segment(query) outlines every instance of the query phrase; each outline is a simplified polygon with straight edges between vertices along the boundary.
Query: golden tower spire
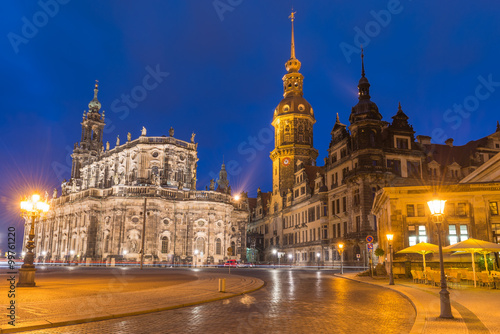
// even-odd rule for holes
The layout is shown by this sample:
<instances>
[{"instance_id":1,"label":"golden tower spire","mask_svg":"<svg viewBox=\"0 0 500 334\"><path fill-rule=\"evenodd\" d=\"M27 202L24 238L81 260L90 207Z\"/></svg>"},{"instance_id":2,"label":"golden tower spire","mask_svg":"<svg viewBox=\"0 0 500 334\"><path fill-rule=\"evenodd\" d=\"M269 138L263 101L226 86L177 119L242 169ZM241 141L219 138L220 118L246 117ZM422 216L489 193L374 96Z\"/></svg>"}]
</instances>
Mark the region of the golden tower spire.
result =
<instances>
[{"instance_id":1,"label":"golden tower spire","mask_svg":"<svg viewBox=\"0 0 500 334\"><path fill-rule=\"evenodd\" d=\"M292 7L292 11L289 17L291 20L291 55L290 59L295 59L295 53L294 34L294 25L295 13Z\"/></svg>"}]
</instances>

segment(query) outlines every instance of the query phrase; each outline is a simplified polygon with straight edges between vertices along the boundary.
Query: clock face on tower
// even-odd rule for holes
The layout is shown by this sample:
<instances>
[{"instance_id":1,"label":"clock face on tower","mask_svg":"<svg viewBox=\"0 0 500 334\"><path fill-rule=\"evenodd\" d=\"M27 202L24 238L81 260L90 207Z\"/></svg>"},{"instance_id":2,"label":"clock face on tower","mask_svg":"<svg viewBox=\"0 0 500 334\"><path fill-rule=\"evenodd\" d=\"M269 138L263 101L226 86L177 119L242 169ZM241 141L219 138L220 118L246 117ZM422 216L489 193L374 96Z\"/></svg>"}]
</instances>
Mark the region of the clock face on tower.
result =
<instances>
[{"instance_id":1,"label":"clock face on tower","mask_svg":"<svg viewBox=\"0 0 500 334\"><path fill-rule=\"evenodd\" d=\"M285 157L284 159L283 157L282 163L284 166L288 166L290 164L291 160L289 157Z\"/></svg>"}]
</instances>

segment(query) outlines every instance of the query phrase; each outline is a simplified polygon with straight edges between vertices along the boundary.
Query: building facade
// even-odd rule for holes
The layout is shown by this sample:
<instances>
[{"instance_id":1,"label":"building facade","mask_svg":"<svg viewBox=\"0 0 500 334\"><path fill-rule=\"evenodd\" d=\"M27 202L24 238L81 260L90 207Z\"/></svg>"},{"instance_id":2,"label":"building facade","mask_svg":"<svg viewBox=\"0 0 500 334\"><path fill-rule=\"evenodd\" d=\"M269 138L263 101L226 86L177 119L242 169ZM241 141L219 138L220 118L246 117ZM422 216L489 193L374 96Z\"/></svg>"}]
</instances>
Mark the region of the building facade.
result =
<instances>
[{"instance_id":1,"label":"building facade","mask_svg":"<svg viewBox=\"0 0 500 334\"><path fill-rule=\"evenodd\" d=\"M415 132L400 104L397 108L391 122L384 121L376 103L371 100L370 85L365 73L364 55L361 51L361 77L358 83L358 101L348 114L349 125L342 124L338 113L331 132L331 139L324 166L316 166L317 151L313 145L313 126L316 121L313 109L303 96L303 75L299 73L301 65L295 55L294 32L292 15L292 32L291 55L285 66L287 72L283 78L284 88L284 97L275 110L272 123L275 129L275 147L270 156L273 163L273 187L271 192L258 191L257 199L251 213L251 221L247 230L257 240L263 238L262 249L247 249L253 254L256 261L277 262L277 257L282 255L281 262L301 265L338 264L340 257L337 247L340 242L344 244L344 261L360 265L368 262L369 255L366 237L372 236L376 244L378 239L377 218L371 211L376 192L385 187L422 185L438 183L443 184L453 184L470 174L500 151L500 128L490 135L462 146L454 146L451 138L444 144L432 144L429 136L415 136Z\"/></svg>"},{"instance_id":2,"label":"building facade","mask_svg":"<svg viewBox=\"0 0 500 334\"><path fill-rule=\"evenodd\" d=\"M145 260L163 263L220 263L229 257L239 259L245 258L245 228L248 221L248 198L244 192L238 199L232 197L224 163L216 186L213 179L207 191L196 191L197 149L194 133L189 142L174 138L174 129L170 127L169 136L153 137L147 135L146 128L142 129L140 137L132 140L130 132L123 144L118 137L114 148L110 148L109 142L104 145L102 136L105 123L104 111L100 113L101 105L97 98L98 88L96 83L94 98L89 104L89 111L83 115L81 141L74 146L71 179L61 184L62 193L58 197L56 188L50 201L51 210L41 223L36 226L36 255L39 260L50 261L86 261L104 261L111 258L133 261L139 260L143 247ZM29 228L24 232L27 241Z\"/></svg>"},{"instance_id":3,"label":"building facade","mask_svg":"<svg viewBox=\"0 0 500 334\"><path fill-rule=\"evenodd\" d=\"M438 244L438 226L432 220L427 202L435 198L446 200L444 218L441 228L443 247L471 238L500 243L500 219L498 206L500 202L500 183L496 181L477 183L459 183L437 187L433 186L417 186L387 187L378 192L373 207L373 213L377 218L379 247L387 251L388 245L386 237L387 232L395 235L392 242L394 253L404 248L423 242ZM460 257L455 255L451 256L445 254L445 261L470 263L471 259L470 254ZM395 261L404 263L408 256L395 254ZM428 256L428 261L439 262L438 256Z\"/></svg>"}]
</instances>

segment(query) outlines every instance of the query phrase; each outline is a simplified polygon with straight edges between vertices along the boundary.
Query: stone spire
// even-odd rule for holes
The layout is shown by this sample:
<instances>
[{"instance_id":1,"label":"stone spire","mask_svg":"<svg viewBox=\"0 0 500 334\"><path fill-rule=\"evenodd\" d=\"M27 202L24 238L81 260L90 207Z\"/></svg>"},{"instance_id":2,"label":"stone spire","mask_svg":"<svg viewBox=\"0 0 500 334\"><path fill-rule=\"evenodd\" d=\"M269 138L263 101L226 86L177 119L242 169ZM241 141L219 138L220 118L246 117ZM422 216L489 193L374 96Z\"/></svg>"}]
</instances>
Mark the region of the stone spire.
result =
<instances>
[{"instance_id":1,"label":"stone spire","mask_svg":"<svg viewBox=\"0 0 500 334\"><path fill-rule=\"evenodd\" d=\"M227 173L225 168L225 164L223 161L219 174L219 178L217 182L218 186L218 191L226 192L228 188L229 184L229 182L227 178Z\"/></svg>"},{"instance_id":2,"label":"stone spire","mask_svg":"<svg viewBox=\"0 0 500 334\"><path fill-rule=\"evenodd\" d=\"M365 75L364 58L364 51L361 47L361 77L358 84L358 101L357 105L352 108L351 113L349 120L351 124L365 119L378 120L380 121L382 119L382 115L379 113L377 105L371 101L370 90L370 84L368 80Z\"/></svg>"},{"instance_id":3,"label":"stone spire","mask_svg":"<svg viewBox=\"0 0 500 334\"><path fill-rule=\"evenodd\" d=\"M391 129L405 130L414 132L412 127L408 122L409 117L403 112L400 101L399 103L397 113L392 117L393 121L391 125Z\"/></svg>"},{"instance_id":4,"label":"stone spire","mask_svg":"<svg viewBox=\"0 0 500 334\"><path fill-rule=\"evenodd\" d=\"M359 91L358 95L358 99L361 100L366 99L370 99L370 96L369 91L370 85L368 80L365 75L364 60L364 51L362 47L361 49L361 64L362 66L361 77L358 84L358 91Z\"/></svg>"},{"instance_id":5,"label":"stone spire","mask_svg":"<svg viewBox=\"0 0 500 334\"><path fill-rule=\"evenodd\" d=\"M292 28L291 29L291 50L290 59L285 63L285 67L288 73L282 78L284 86L284 98L290 95L301 96L303 95L302 87L303 81L303 76L299 72L301 65L300 61L296 58L295 51L294 32L294 28L295 12L292 11L290 16Z\"/></svg>"},{"instance_id":6,"label":"stone spire","mask_svg":"<svg viewBox=\"0 0 500 334\"><path fill-rule=\"evenodd\" d=\"M285 67L288 73L296 73L300 70L301 65L300 61L296 58L295 51L294 32L294 28L295 12L292 11L290 16L289 17L291 20L291 54L290 59L286 62Z\"/></svg>"},{"instance_id":7,"label":"stone spire","mask_svg":"<svg viewBox=\"0 0 500 334\"><path fill-rule=\"evenodd\" d=\"M293 8L291 14L289 17L291 20L291 55L290 59L296 59L295 55L295 51L294 34L294 23L295 13L297 12L293 12Z\"/></svg>"},{"instance_id":8,"label":"stone spire","mask_svg":"<svg viewBox=\"0 0 500 334\"><path fill-rule=\"evenodd\" d=\"M94 96L93 98L88 105L89 109L89 112L94 112L98 113L101 107L101 103L98 100L98 96L97 98L98 92L98 80L96 80L94 91Z\"/></svg>"}]
</instances>

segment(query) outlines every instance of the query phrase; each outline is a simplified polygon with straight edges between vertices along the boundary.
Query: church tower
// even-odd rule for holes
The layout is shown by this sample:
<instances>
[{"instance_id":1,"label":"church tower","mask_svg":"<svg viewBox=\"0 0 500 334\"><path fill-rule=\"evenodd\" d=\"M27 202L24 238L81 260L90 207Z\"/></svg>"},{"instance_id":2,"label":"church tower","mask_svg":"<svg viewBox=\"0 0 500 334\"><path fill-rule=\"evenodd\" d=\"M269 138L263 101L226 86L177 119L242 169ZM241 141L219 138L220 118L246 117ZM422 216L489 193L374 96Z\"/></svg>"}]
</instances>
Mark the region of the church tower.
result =
<instances>
[{"instance_id":1,"label":"church tower","mask_svg":"<svg viewBox=\"0 0 500 334\"><path fill-rule=\"evenodd\" d=\"M275 129L275 147L269 156L273 162L273 207L277 205L278 210L282 208L282 198L286 198L286 194L289 189L293 188L294 182L294 173L299 169L307 165L315 165L318 152L313 146L313 126L316 121L314 117L313 109L303 96L303 75L299 72L301 64L295 55L294 32L294 26L295 12L292 12L289 18L291 19L291 54L290 58L285 65L287 72L282 79L284 87L284 97L275 109L272 124Z\"/></svg>"},{"instance_id":2,"label":"church tower","mask_svg":"<svg viewBox=\"0 0 500 334\"><path fill-rule=\"evenodd\" d=\"M88 112L83 112L81 140L80 143L76 143L74 149L72 156L73 159L71 175L72 180L80 178L80 169L84 163L87 164L96 160L100 155L103 149L103 132L105 125L104 119L105 119L104 111L100 115L101 104L98 100L97 96L98 92L98 83L96 79L94 91L94 96L88 105L89 109Z\"/></svg>"}]
</instances>

